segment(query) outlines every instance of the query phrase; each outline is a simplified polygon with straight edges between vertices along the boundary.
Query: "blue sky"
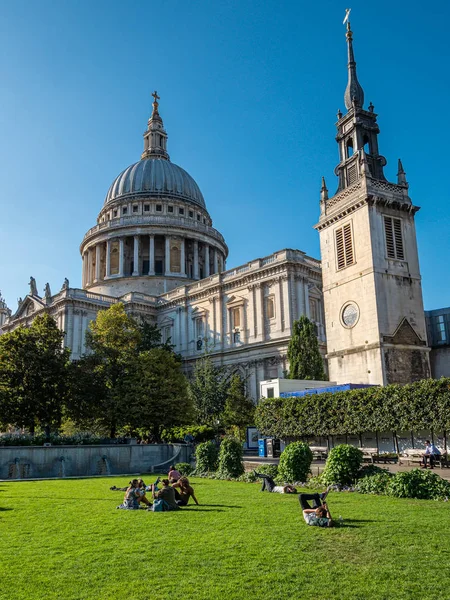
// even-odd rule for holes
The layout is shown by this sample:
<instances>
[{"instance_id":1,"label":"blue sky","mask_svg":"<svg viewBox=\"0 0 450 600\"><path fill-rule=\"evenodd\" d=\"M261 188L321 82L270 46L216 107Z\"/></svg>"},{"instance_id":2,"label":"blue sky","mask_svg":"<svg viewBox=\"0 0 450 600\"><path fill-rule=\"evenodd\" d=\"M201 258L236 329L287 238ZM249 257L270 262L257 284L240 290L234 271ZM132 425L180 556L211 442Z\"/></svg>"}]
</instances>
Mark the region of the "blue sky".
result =
<instances>
[{"instance_id":1,"label":"blue sky","mask_svg":"<svg viewBox=\"0 0 450 600\"><path fill-rule=\"evenodd\" d=\"M151 110L151 91L158 89L161 113L168 133L170 158L194 176L205 197L215 227L223 233L230 249L228 268L286 247L297 248L319 258L318 234L311 228L318 220L320 179L324 174L331 194L337 185L333 171L338 161L335 127L337 109L344 110L343 96L347 80L345 32L342 22L346 5L330 0L313 2L264 0L222 0L108 1L0 0L0 64L2 76L0 111L0 173L2 184L0 223L0 290L15 311L18 296L26 296L30 274L36 278L41 293L47 280L55 293L67 276L72 286L81 286L79 245L87 229L94 225L109 185L118 173L141 157L143 132ZM429 309L450 305L450 282L446 265L450 256L448 170L449 36L450 2L405 0L369 2L354 1L351 19L359 79L365 91L366 103L373 101L381 129L380 151L389 160L385 175L394 182L398 157L402 158L413 202L422 207L416 218L425 307Z\"/></svg>"}]
</instances>

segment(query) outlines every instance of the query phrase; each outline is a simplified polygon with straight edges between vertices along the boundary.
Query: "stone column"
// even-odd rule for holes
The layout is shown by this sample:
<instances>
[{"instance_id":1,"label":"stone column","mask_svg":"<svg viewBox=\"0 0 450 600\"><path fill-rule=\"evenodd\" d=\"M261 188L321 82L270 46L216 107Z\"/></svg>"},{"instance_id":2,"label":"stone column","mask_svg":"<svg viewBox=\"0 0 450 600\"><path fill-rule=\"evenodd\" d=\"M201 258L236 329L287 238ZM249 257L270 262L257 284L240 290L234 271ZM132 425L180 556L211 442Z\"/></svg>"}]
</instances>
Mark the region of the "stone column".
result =
<instances>
[{"instance_id":1,"label":"stone column","mask_svg":"<svg viewBox=\"0 0 450 600\"><path fill-rule=\"evenodd\" d=\"M120 238L119 239L119 271L118 275L119 277L123 277L124 273L124 238L122 237Z\"/></svg>"},{"instance_id":2,"label":"stone column","mask_svg":"<svg viewBox=\"0 0 450 600\"><path fill-rule=\"evenodd\" d=\"M214 274L218 273L218 251L215 247L214 250Z\"/></svg>"},{"instance_id":3,"label":"stone column","mask_svg":"<svg viewBox=\"0 0 450 600\"><path fill-rule=\"evenodd\" d=\"M111 259L111 241L109 238L106 242L106 270L105 279L109 278L111 274L110 257Z\"/></svg>"},{"instance_id":4,"label":"stone column","mask_svg":"<svg viewBox=\"0 0 450 600\"><path fill-rule=\"evenodd\" d=\"M204 276L209 278L210 274L210 263L209 246L207 243L204 248L204 272L205 270Z\"/></svg>"},{"instance_id":5,"label":"stone column","mask_svg":"<svg viewBox=\"0 0 450 600\"><path fill-rule=\"evenodd\" d=\"M92 253L91 249L87 249L87 285L90 285L92 282Z\"/></svg>"},{"instance_id":6,"label":"stone column","mask_svg":"<svg viewBox=\"0 0 450 600\"><path fill-rule=\"evenodd\" d=\"M310 314L309 295L309 291L308 282L306 279L304 282L304 295L305 311L305 315L309 318L310 318Z\"/></svg>"},{"instance_id":7,"label":"stone column","mask_svg":"<svg viewBox=\"0 0 450 600\"><path fill-rule=\"evenodd\" d=\"M171 274L170 269L170 236L165 236L165 276L167 276Z\"/></svg>"},{"instance_id":8,"label":"stone column","mask_svg":"<svg viewBox=\"0 0 450 600\"><path fill-rule=\"evenodd\" d=\"M283 301L284 300L283 295L283 290L282 281L281 276L277 282L276 286L275 305L275 311L276 331L284 331L284 322L282 313ZM289 302L289 298L287 298L286 301Z\"/></svg>"},{"instance_id":9,"label":"stone column","mask_svg":"<svg viewBox=\"0 0 450 600\"><path fill-rule=\"evenodd\" d=\"M263 341L265 337L265 330L264 307L264 303L263 294L264 290L262 284L256 284L255 289L255 300L256 310L255 310L257 325L257 341Z\"/></svg>"},{"instance_id":10,"label":"stone column","mask_svg":"<svg viewBox=\"0 0 450 600\"><path fill-rule=\"evenodd\" d=\"M85 252L82 256L82 288L84 288L86 284L86 254Z\"/></svg>"},{"instance_id":11,"label":"stone column","mask_svg":"<svg viewBox=\"0 0 450 600\"><path fill-rule=\"evenodd\" d=\"M180 251L180 260L181 264L180 267L180 271L182 275L186 275L186 269L185 248L185 244L186 240L184 238L181 240Z\"/></svg>"},{"instance_id":12,"label":"stone column","mask_svg":"<svg viewBox=\"0 0 450 600\"><path fill-rule=\"evenodd\" d=\"M135 235L134 238L134 248L133 267L133 271L132 276L139 276L140 272L139 267L139 235Z\"/></svg>"},{"instance_id":13,"label":"stone column","mask_svg":"<svg viewBox=\"0 0 450 600\"><path fill-rule=\"evenodd\" d=\"M297 309L297 319L299 319L302 315L306 314L304 290L303 289L304 283L303 278L298 278L296 282Z\"/></svg>"},{"instance_id":14,"label":"stone column","mask_svg":"<svg viewBox=\"0 0 450 600\"><path fill-rule=\"evenodd\" d=\"M155 260L154 239L154 235L149 235L149 268L148 275L153 276L151 275L155 275Z\"/></svg>"},{"instance_id":15,"label":"stone column","mask_svg":"<svg viewBox=\"0 0 450 600\"><path fill-rule=\"evenodd\" d=\"M199 262L198 245L198 241L194 239L194 251L193 278L196 280L200 279L199 278Z\"/></svg>"},{"instance_id":16,"label":"stone column","mask_svg":"<svg viewBox=\"0 0 450 600\"><path fill-rule=\"evenodd\" d=\"M294 318L292 307L292 281L290 275L286 275L281 278L282 282L284 305L283 304L284 314L284 330L291 330ZM309 299L308 302L309 305Z\"/></svg>"},{"instance_id":17,"label":"stone column","mask_svg":"<svg viewBox=\"0 0 450 600\"><path fill-rule=\"evenodd\" d=\"M95 274L94 283L99 281L101 276L100 268L101 260L101 244L97 244L96 247L96 255L95 270Z\"/></svg>"}]
</instances>

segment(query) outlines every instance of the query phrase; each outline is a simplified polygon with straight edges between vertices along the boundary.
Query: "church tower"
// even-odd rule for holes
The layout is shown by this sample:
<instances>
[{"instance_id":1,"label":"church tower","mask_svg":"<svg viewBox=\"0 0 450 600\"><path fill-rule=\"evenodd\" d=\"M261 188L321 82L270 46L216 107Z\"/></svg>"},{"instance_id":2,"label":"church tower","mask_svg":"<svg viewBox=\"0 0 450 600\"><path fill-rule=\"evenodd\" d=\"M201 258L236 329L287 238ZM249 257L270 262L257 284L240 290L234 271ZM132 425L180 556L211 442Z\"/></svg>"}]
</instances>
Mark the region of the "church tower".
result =
<instances>
[{"instance_id":1,"label":"church tower","mask_svg":"<svg viewBox=\"0 0 450 600\"><path fill-rule=\"evenodd\" d=\"M322 182L319 223L315 226L320 236L329 374L330 380L340 383L368 383L373 384L406 383L430 376L429 362L414 217L419 208L413 205L408 194L408 185L401 161L398 162L397 183L387 182L383 170L387 160L379 153L378 142L379 127L372 103L364 109L364 93L357 77L350 22L347 22L348 70L348 83L344 97L347 114L337 113L337 138L340 161L335 170L338 180L338 187L334 196L329 197L324 178Z\"/></svg>"}]
</instances>

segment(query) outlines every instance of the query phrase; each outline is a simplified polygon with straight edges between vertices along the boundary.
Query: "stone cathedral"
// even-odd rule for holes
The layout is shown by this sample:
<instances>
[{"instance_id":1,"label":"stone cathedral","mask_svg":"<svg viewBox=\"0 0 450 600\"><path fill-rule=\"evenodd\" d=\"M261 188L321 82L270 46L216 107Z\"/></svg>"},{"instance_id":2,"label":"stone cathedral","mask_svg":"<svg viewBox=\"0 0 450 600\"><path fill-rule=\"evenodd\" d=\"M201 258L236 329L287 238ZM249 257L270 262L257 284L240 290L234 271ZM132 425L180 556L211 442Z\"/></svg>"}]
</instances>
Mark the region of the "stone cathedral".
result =
<instances>
[{"instance_id":1,"label":"stone cathedral","mask_svg":"<svg viewBox=\"0 0 450 600\"><path fill-rule=\"evenodd\" d=\"M120 173L110 186L95 224L81 241L82 289L72 288L66 278L60 291L53 295L48 284L40 297L34 278L30 278L30 291L12 315L0 297L0 325L2 333L30 323L36 315L48 311L66 334L65 343L75 360L85 353L85 331L99 310L121 301L130 315L158 324L164 341L170 339L189 372L207 348L216 363L239 369L253 398L259 398L259 381L282 376L287 367L286 353L294 320L306 314L315 324L320 347L327 360L330 380L340 383L404 383L430 375L414 218L418 208L411 203L404 171L400 162L397 184L387 182L382 171L387 161L379 153L377 116L371 103L365 110L363 90L357 79L351 29L347 23L348 85L345 94L346 114L338 113L337 138L339 148L338 189L330 198L323 179L317 229L320 235L321 261L294 249L284 249L231 270L226 267L228 248L223 236L213 227L210 209L193 177L169 159L167 134L159 110L158 94L154 93L153 109L144 136L144 149L140 160Z\"/></svg>"}]
</instances>

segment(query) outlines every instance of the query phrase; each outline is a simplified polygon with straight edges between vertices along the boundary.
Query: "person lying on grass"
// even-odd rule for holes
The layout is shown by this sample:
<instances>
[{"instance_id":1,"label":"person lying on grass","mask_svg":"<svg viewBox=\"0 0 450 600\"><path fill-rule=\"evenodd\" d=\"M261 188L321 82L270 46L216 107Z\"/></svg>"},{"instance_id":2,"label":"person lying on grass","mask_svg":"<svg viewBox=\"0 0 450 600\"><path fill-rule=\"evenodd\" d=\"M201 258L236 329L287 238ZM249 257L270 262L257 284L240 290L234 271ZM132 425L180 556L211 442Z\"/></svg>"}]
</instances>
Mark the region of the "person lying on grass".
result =
<instances>
[{"instance_id":1,"label":"person lying on grass","mask_svg":"<svg viewBox=\"0 0 450 600\"><path fill-rule=\"evenodd\" d=\"M164 479L161 481L162 485L162 489L158 491L153 491L152 494L153 498L160 499L164 500L167 506L167 510L178 510L181 508L176 504L175 491L171 486L170 488L170 483L168 479Z\"/></svg>"},{"instance_id":2,"label":"person lying on grass","mask_svg":"<svg viewBox=\"0 0 450 600\"><path fill-rule=\"evenodd\" d=\"M302 508L303 516L306 523L311 526L330 527L334 525L332 518L327 505L325 501L328 491L322 493L308 494L303 493L299 494L299 501ZM309 506L309 501L313 501L313 506Z\"/></svg>"},{"instance_id":3,"label":"person lying on grass","mask_svg":"<svg viewBox=\"0 0 450 600\"><path fill-rule=\"evenodd\" d=\"M267 490L268 492L277 493L282 493L286 494L291 493L297 493L296 489L292 485L288 484L281 486L277 486L274 481L273 478L265 474L257 473L255 469L254 472L255 476L263 480L262 484L261 491Z\"/></svg>"},{"instance_id":4,"label":"person lying on grass","mask_svg":"<svg viewBox=\"0 0 450 600\"><path fill-rule=\"evenodd\" d=\"M160 477L159 477L155 480L154 484L152 484L148 486L144 486L145 491L149 491L153 492L158 490L157 486L160 481ZM127 491L129 487L131 484L131 482L129 482L128 486L124 487L111 486L110 489L112 491ZM140 479L139 478L138 482L142 482L144 480Z\"/></svg>"},{"instance_id":5,"label":"person lying on grass","mask_svg":"<svg viewBox=\"0 0 450 600\"><path fill-rule=\"evenodd\" d=\"M130 484L126 491L123 503L117 507L118 509L137 510L139 509L138 492L138 479L133 479Z\"/></svg>"},{"instance_id":6,"label":"person lying on grass","mask_svg":"<svg viewBox=\"0 0 450 600\"><path fill-rule=\"evenodd\" d=\"M176 482L172 485L172 489L174 489L176 501L177 506L187 506L190 498L192 498L197 506L199 504L195 496L193 487L191 486L187 477L183 476Z\"/></svg>"}]
</instances>

